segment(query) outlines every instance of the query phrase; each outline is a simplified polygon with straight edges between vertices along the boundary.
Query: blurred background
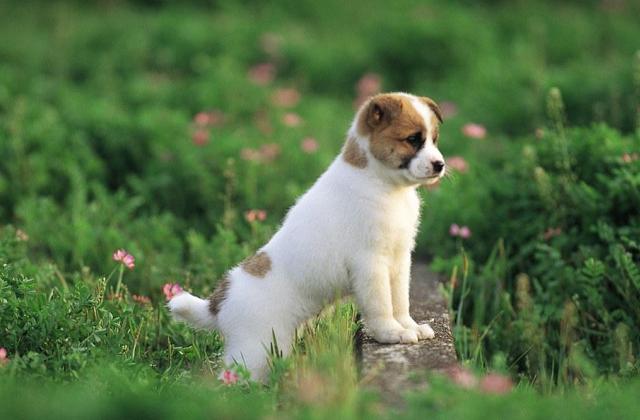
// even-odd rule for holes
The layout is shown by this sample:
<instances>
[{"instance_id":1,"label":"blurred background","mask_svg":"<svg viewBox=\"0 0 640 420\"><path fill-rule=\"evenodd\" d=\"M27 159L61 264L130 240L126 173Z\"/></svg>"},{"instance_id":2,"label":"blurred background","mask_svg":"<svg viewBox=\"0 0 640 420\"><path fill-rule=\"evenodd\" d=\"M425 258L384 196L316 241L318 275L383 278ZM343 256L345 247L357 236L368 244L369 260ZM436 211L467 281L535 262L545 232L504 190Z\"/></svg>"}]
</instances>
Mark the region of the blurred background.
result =
<instances>
[{"instance_id":1,"label":"blurred background","mask_svg":"<svg viewBox=\"0 0 640 420\"><path fill-rule=\"evenodd\" d=\"M638 2L609 0L569 2L411 2L298 2L204 1L182 2L2 2L0 32L0 105L1 109L0 220L25 228L38 255L51 257L66 270L88 266L105 272L110 248L126 245L145 261L145 281L184 269L184 259L202 262L202 254L189 259L189 253L227 228L239 243L248 241L253 229L243 219L246 210L266 209L268 225L276 225L286 210L338 153L357 104L378 91L406 91L435 98L446 113L442 145L445 155L459 155L490 172L490 161L506 142L524 142L547 124L547 94L554 85L560 89L568 124L585 125L602 121L626 134L635 131L638 117L638 84L633 82L640 31ZM487 129L480 147L460 130L470 122ZM474 162L475 155L487 148L492 150ZM472 167L470 177L483 176Z\"/></svg>"},{"instance_id":2,"label":"blurred background","mask_svg":"<svg viewBox=\"0 0 640 420\"><path fill-rule=\"evenodd\" d=\"M220 275L264 243L276 229L288 209L338 154L357 106L370 95L385 91L404 91L431 97L439 103L445 116L440 142L451 173L436 189L420 191L425 203L415 259L428 262L449 280L442 286L450 301L459 355L483 368L493 367L538 384L569 384L602 375L634 375L638 371L640 308L640 160L640 2L631 0L539 1L241 1L1 1L0 7L0 260L10 263L4 278L5 310L0 309L0 344L15 354L38 353L45 373L73 372L69 364L57 365L62 353L19 327L29 314L45 307L24 304L24 278L30 278L29 293L61 293L60 318L84 295L64 295L82 283L97 287L114 270L113 251L123 247L135 257L135 269L126 273L123 281L129 293L150 298L162 312L162 284L176 282L203 295L211 291ZM170 333L159 329L147 348L160 366L166 355L156 341ZM183 357L192 361L202 355L196 352Z\"/></svg>"}]
</instances>

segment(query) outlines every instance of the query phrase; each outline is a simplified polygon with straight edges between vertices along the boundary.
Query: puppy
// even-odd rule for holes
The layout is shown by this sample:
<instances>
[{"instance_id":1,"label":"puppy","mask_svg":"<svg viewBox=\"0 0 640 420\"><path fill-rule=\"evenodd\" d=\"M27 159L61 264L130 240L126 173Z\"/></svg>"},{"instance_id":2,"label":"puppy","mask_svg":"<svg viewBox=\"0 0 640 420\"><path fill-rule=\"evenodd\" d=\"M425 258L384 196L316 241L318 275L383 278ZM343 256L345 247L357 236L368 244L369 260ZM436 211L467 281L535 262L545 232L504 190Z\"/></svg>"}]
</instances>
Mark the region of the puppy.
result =
<instances>
[{"instance_id":1,"label":"puppy","mask_svg":"<svg viewBox=\"0 0 640 420\"><path fill-rule=\"evenodd\" d=\"M409 313L409 290L411 257L418 225L420 203L416 188L421 185L432 184L444 175L445 162L437 146L439 125L442 121L440 110L433 100L404 93L388 93L372 97L358 110L340 154L326 171L289 211L279 231L257 253L229 271L219 282L213 294L206 301L183 291L168 303L174 318L199 328L220 330L225 340L224 363L243 363L255 380L265 381L268 371L268 350L274 338L285 355L290 351L295 330L302 322L315 315L341 290L353 292L370 334L380 343L412 343L435 337L430 325L416 323Z\"/></svg>"}]
</instances>

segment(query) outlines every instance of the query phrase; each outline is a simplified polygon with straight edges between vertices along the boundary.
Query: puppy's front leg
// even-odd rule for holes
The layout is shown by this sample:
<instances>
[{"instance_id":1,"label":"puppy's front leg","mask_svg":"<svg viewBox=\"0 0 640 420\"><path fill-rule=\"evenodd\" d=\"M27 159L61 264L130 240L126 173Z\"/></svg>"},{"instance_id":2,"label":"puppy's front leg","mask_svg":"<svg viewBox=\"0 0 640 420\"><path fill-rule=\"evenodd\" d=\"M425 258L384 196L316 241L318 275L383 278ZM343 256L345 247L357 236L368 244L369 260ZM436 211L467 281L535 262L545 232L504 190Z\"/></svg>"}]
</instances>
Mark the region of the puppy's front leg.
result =
<instances>
[{"instance_id":1,"label":"puppy's front leg","mask_svg":"<svg viewBox=\"0 0 640 420\"><path fill-rule=\"evenodd\" d=\"M359 306L363 312L365 323L376 341L383 343L418 343L418 336L416 331L404 328L393 316L392 299L388 266L386 261L382 261L374 255L367 255L360 258L356 263L354 269L354 290Z\"/></svg>"},{"instance_id":2,"label":"puppy's front leg","mask_svg":"<svg viewBox=\"0 0 640 420\"><path fill-rule=\"evenodd\" d=\"M435 336L433 329L427 324L417 324L410 315L409 308L409 292L411 259L411 251L410 249L403 252L392 266L391 271L391 287L393 311L393 316L404 328L416 331L419 339L429 339Z\"/></svg>"}]
</instances>

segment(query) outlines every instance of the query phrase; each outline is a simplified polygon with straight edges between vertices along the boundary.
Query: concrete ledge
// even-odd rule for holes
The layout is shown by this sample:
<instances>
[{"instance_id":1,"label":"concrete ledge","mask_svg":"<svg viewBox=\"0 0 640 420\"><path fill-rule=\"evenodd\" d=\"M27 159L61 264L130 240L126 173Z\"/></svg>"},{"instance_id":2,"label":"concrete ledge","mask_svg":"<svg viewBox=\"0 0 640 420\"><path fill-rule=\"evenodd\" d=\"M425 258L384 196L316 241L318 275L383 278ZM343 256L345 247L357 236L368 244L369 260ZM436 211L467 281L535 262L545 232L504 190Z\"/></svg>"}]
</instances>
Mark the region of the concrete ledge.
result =
<instances>
[{"instance_id":1,"label":"concrete ledge","mask_svg":"<svg viewBox=\"0 0 640 420\"><path fill-rule=\"evenodd\" d=\"M356 341L363 385L379 390L383 399L388 402L397 402L403 392L412 389L418 389L425 384L415 378L424 378L424 371L442 371L456 364L457 359L451 332L447 303L439 291L439 277L428 270L425 264L413 264L410 299L411 303L411 314L418 323L428 322L435 331L435 339L421 341L417 344L381 344L376 342L367 334L366 327L360 330L356 337Z\"/></svg>"}]
</instances>

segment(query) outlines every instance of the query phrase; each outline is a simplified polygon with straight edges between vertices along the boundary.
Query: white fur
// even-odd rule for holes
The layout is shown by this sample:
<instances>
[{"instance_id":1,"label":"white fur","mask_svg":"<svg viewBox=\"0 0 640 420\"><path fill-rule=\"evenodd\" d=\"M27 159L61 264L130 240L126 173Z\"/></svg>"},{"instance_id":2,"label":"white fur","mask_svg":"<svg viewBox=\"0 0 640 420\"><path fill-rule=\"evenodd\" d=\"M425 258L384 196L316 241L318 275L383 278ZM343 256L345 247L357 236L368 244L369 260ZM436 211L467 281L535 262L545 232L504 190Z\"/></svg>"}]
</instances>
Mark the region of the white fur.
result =
<instances>
[{"instance_id":1,"label":"white fur","mask_svg":"<svg viewBox=\"0 0 640 420\"><path fill-rule=\"evenodd\" d=\"M211 315L209 308L209 301L194 296L185 292L183 292L169 300L168 306L174 318L179 321L188 323L199 329L212 329L216 327L215 320Z\"/></svg>"},{"instance_id":2,"label":"white fur","mask_svg":"<svg viewBox=\"0 0 640 420\"><path fill-rule=\"evenodd\" d=\"M409 167L409 172L414 179L421 180L438 175L433 172L432 161L444 161L444 158L432 140L434 129L431 118L425 118L425 122L428 132L427 141L416 157L412 161ZM429 115L431 111L425 104L414 97L410 97L414 108L423 116Z\"/></svg>"},{"instance_id":3,"label":"white fur","mask_svg":"<svg viewBox=\"0 0 640 420\"><path fill-rule=\"evenodd\" d=\"M169 306L176 319L188 322L199 328L217 328L225 338L225 364L244 363L255 379L264 380L268 372L267 353L274 333L281 350L286 354L290 351L294 331L305 320L315 315L341 291L353 292L369 329L376 340L386 343L412 343L435 336L428 324L418 325L409 315L409 282L411 258L418 223L420 204L416 188L420 183L433 183L441 174L430 173L430 161L443 158L432 142L431 110L412 97L412 105L424 118L429 134L425 146L406 170L388 169L369 153L368 139L358 136L355 121L349 131L349 136L355 137L368 156L368 166L363 169L348 164L340 154L326 171L289 211L281 228L262 249L271 258L271 268L264 278L256 278L237 266L229 272L230 284L226 298L220 306L218 315L214 317L208 309L208 301L183 293L171 300Z\"/></svg>"}]
</instances>

